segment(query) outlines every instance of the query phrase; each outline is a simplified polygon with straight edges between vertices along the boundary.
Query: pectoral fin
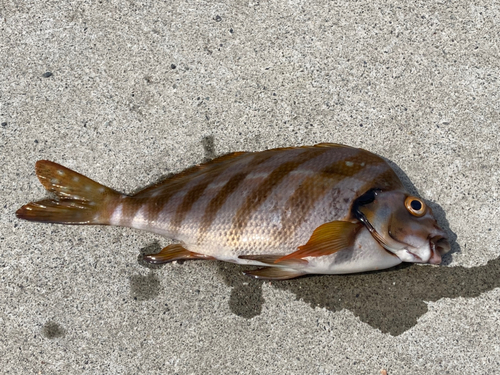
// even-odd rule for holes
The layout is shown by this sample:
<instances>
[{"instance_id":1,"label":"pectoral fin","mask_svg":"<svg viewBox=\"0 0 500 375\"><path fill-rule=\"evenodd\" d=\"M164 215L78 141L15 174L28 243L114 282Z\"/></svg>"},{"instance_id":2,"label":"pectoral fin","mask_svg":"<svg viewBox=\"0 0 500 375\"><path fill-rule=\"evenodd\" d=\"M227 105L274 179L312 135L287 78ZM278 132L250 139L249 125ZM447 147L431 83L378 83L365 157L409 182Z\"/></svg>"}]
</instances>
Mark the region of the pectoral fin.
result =
<instances>
[{"instance_id":1,"label":"pectoral fin","mask_svg":"<svg viewBox=\"0 0 500 375\"><path fill-rule=\"evenodd\" d=\"M299 246L297 251L282 257L276 260L275 263L280 263L294 259L301 259L307 257L315 257L329 255L353 245L356 233L362 228L363 224L361 223L354 223L342 221L334 221L322 225L315 229L308 242L304 246Z\"/></svg>"},{"instance_id":2,"label":"pectoral fin","mask_svg":"<svg viewBox=\"0 0 500 375\"><path fill-rule=\"evenodd\" d=\"M162 249L159 253L155 254L144 255L143 258L146 262L154 264L159 264L166 263L178 260L197 260L202 259L209 260L214 258L210 256L189 251L184 248L179 244L172 244Z\"/></svg>"},{"instance_id":3,"label":"pectoral fin","mask_svg":"<svg viewBox=\"0 0 500 375\"><path fill-rule=\"evenodd\" d=\"M291 269L287 268L273 267L266 267L258 269L247 271L242 272L247 276L257 279L272 280L285 280L294 278L305 275L305 273L298 270Z\"/></svg>"}]
</instances>

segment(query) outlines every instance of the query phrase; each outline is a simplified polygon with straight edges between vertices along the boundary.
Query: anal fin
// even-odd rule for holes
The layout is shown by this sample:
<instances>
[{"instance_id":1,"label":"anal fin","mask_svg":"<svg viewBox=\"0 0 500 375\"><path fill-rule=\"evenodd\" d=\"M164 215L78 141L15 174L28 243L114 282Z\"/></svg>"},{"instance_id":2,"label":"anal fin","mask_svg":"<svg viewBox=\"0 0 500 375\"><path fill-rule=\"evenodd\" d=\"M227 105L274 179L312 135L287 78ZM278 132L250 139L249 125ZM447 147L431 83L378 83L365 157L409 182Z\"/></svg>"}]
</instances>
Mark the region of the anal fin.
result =
<instances>
[{"instance_id":1,"label":"anal fin","mask_svg":"<svg viewBox=\"0 0 500 375\"><path fill-rule=\"evenodd\" d=\"M215 259L210 256L189 251L183 247L179 244L172 244L162 249L159 253L155 254L144 255L143 258L146 262L153 264L161 264L179 260L199 260L203 259L206 260Z\"/></svg>"},{"instance_id":2,"label":"anal fin","mask_svg":"<svg viewBox=\"0 0 500 375\"><path fill-rule=\"evenodd\" d=\"M283 254L273 255L268 255L265 254L261 255L242 255L238 256L239 259L252 260L267 264L274 265L279 259L283 258ZM301 259L291 259L289 260L280 261L280 266L288 266L292 267L295 265L307 265L308 261Z\"/></svg>"},{"instance_id":3,"label":"anal fin","mask_svg":"<svg viewBox=\"0 0 500 375\"><path fill-rule=\"evenodd\" d=\"M288 268L274 267L264 267L256 270L244 271L244 275L257 279L270 280L285 280L294 278L305 275L305 273L301 271Z\"/></svg>"}]
</instances>

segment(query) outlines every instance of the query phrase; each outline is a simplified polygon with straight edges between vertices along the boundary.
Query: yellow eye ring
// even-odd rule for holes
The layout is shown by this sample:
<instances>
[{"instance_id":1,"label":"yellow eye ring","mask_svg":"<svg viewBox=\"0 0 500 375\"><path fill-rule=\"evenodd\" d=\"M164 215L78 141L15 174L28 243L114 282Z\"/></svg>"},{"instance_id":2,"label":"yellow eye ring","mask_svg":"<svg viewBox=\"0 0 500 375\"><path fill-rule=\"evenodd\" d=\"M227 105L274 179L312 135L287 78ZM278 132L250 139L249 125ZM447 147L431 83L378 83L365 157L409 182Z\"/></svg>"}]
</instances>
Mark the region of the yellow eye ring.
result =
<instances>
[{"instance_id":1,"label":"yellow eye ring","mask_svg":"<svg viewBox=\"0 0 500 375\"><path fill-rule=\"evenodd\" d=\"M405 206L410 213L414 216L419 217L423 216L426 212L427 209L425 203L420 199L416 197L412 196L408 196L405 201Z\"/></svg>"}]
</instances>

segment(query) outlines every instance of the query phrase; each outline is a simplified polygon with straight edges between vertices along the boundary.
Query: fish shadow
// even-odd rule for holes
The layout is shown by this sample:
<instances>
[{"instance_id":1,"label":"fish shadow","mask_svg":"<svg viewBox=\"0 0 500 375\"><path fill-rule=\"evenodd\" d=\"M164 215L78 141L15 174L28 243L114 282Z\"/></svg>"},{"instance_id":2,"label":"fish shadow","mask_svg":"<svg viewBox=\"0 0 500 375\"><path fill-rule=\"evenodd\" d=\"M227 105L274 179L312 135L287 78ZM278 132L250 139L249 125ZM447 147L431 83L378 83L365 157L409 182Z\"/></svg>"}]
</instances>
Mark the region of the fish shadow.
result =
<instances>
[{"instance_id":1,"label":"fish shadow","mask_svg":"<svg viewBox=\"0 0 500 375\"><path fill-rule=\"evenodd\" d=\"M436 301L442 298L474 297L500 286L500 258L489 261L487 265L473 268L457 267L442 267L451 264L453 254L461 251L456 234L451 230L443 209L437 203L427 200L441 228L447 233L452 250L443 257L442 266L420 265L405 263L387 270L347 275L328 275L304 277L288 281L276 281L271 284L276 288L289 291L295 294L297 300L301 300L315 307L325 308L333 312L348 309L362 321L383 332L396 336L401 334L417 324L417 320L428 311L427 302ZM229 303L231 310L237 315L247 318L251 318L260 314L264 301L262 297L262 281L247 278L242 275L240 266L217 262L218 271L225 283L233 288ZM418 191L404 171L393 162L384 158L393 169L409 192L418 196Z\"/></svg>"},{"instance_id":2,"label":"fish shadow","mask_svg":"<svg viewBox=\"0 0 500 375\"><path fill-rule=\"evenodd\" d=\"M399 335L416 325L419 318L428 311L427 302L433 302L443 298L474 297L500 286L500 258L489 261L487 265L473 268L457 267L442 267L451 264L453 254L460 251L460 247L456 241L457 237L450 228L444 212L438 204L427 200L440 226L447 233L451 246L451 251L443 257L442 266L418 265L405 263L387 270L347 275L325 275L304 277L287 281L272 281L273 287L294 293L297 299L309 304L312 308L321 307L334 312L347 309L364 322L384 333L388 333L394 336ZM262 284L269 281L256 280L243 276L241 266L223 262L206 262L214 265L225 284L232 287L229 306L233 313L247 319L260 315L265 301L262 294ZM418 191L404 171L391 160L383 158L393 169L409 192L418 196ZM209 161L215 157L214 136L208 136L201 141L206 155L203 162ZM140 264L153 270L163 266L146 264L142 259L142 254L158 252L161 248L157 242L141 250L138 260ZM171 175L165 175L158 181L162 181Z\"/></svg>"},{"instance_id":3,"label":"fish shadow","mask_svg":"<svg viewBox=\"0 0 500 375\"><path fill-rule=\"evenodd\" d=\"M362 321L383 332L396 336L401 334L416 325L419 318L428 311L427 302L433 302L442 298L475 297L500 286L500 258L488 262L485 266L471 268L405 264L383 271L346 275L328 275L307 277L286 281L271 282L273 287L295 293L296 299L306 302L313 308L320 307L334 312L346 309L350 311ZM263 301L261 288L263 281L250 280L242 275L240 266L229 264L218 264L219 272L227 284L233 287L229 304L232 312L247 319L260 314L262 305L253 305L251 301Z\"/></svg>"}]
</instances>

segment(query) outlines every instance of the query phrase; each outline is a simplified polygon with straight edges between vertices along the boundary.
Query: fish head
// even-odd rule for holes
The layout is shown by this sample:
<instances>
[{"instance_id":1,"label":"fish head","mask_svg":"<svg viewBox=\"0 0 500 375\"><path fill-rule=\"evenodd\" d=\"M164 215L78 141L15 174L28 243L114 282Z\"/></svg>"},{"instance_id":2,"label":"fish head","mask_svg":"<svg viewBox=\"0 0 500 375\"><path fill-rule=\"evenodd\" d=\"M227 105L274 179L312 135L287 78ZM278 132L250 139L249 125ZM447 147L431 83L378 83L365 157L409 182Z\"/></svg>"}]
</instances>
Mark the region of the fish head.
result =
<instances>
[{"instance_id":1,"label":"fish head","mask_svg":"<svg viewBox=\"0 0 500 375\"><path fill-rule=\"evenodd\" d=\"M394 254L404 262L440 264L443 255L451 249L446 233L438 225L431 208L420 198L410 195L403 191L388 191L372 190L359 199L355 209L359 220L363 222L377 241L388 251Z\"/></svg>"}]
</instances>

